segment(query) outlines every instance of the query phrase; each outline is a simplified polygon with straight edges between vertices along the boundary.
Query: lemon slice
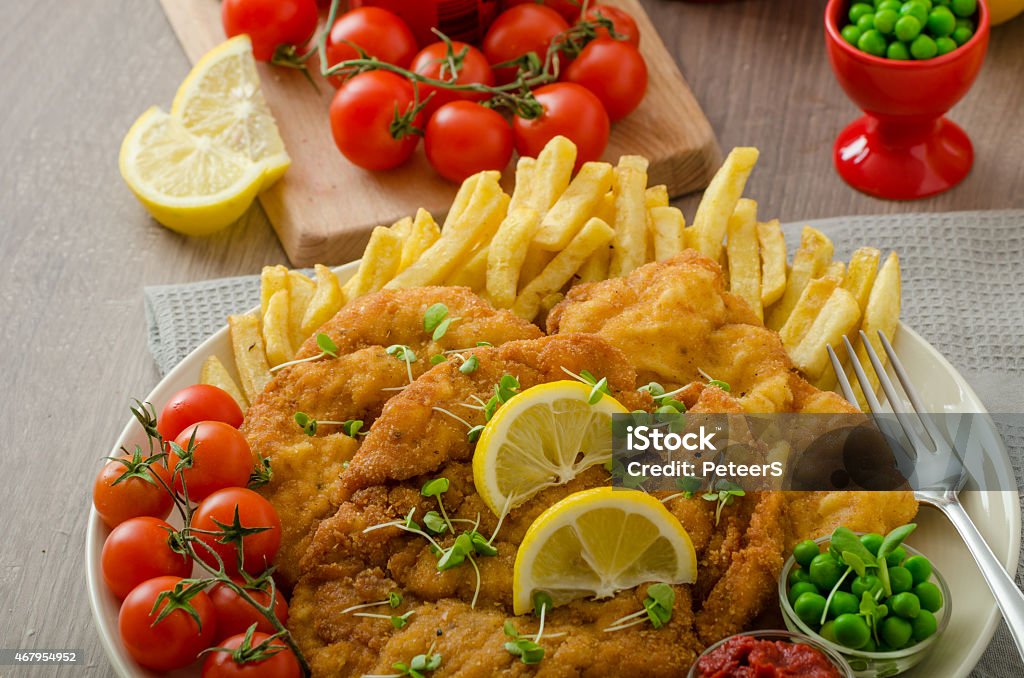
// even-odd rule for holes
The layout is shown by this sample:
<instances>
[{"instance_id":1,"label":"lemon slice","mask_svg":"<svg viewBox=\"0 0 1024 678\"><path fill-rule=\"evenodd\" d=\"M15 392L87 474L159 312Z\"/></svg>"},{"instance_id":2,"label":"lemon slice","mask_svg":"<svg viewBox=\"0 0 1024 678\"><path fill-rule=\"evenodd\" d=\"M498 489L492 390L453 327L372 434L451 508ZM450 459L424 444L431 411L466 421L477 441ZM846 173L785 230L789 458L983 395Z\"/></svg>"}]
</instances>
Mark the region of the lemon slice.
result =
<instances>
[{"instance_id":1,"label":"lemon slice","mask_svg":"<svg viewBox=\"0 0 1024 678\"><path fill-rule=\"evenodd\" d=\"M134 123L122 143L119 160L120 173L130 188L156 219L167 227L189 235L205 235L231 224L241 216L253 201L263 181L263 167L231 152L210 139L193 135L175 118L153 106Z\"/></svg>"},{"instance_id":2,"label":"lemon slice","mask_svg":"<svg viewBox=\"0 0 1024 678\"><path fill-rule=\"evenodd\" d=\"M565 380L538 385L514 396L500 407L481 433L473 458L474 481L479 495L497 516L521 504L544 488L567 482L589 467L607 462L611 457L612 414L629 411L611 396L604 395L593 405L587 403L593 388L580 382Z\"/></svg>"},{"instance_id":3,"label":"lemon slice","mask_svg":"<svg viewBox=\"0 0 1024 678\"><path fill-rule=\"evenodd\" d=\"M556 606L582 597L605 598L647 582L692 583L696 577L696 555L689 535L676 518L656 499L641 491L601 487L572 494L548 509L535 520L528 530L518 551L514 567L513 592L514 613L518 615L531 611L533 593L543 591L550 595Z\"/></svg>"},{"instance_id":4,"label":"lemon slice","mask_svg":"<svg viewBox=\"0 0 1024 678\"><path fill-rule=\"evenodd\" d=\"M188 130L198 135L212 138L233 151L265 166L266 172L264 187L268 186L279 178L290 165L290 160L272 114L263 96L249 36L240 35L221 44L198 61L179 88L172 105L171 114L179 118Z\"/></svg>"}]
</instances>

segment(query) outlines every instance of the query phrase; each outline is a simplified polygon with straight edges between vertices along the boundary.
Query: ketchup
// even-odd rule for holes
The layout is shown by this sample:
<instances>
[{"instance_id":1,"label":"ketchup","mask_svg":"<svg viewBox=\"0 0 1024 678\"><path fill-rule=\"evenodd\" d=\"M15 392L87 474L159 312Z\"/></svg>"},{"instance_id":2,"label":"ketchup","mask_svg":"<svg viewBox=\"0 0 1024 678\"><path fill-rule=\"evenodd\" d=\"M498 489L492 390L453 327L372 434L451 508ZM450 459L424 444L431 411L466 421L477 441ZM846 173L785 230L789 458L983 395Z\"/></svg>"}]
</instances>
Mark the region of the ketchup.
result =
<instances>
[{"instance_id":1,"label":"ketchup","mask_svg":"<svg viewBox=\"0 0 1024 678\"><path fill-rule=\"evenodd\" d=\"M474 44L479 44L497 11L498 0L353 0L348 4L353 8L364 6L373 6L390 10L402 18L409 26L421 47L439 41L438 37L430 30L434 27L452 39Z\"/></svg>"},{"instance_id":2,"label":"ketchup","mask_svg":"<svg viewBox=\"0 0 1024 678\"><path fill-rule=\"evenodd\" d=\"M733 637L700 659L697 666L697 678L842 678L841 674L821 651L809 645L782 641L760 640L752 636L741 635Z\"/></svg>"}]
</instances>

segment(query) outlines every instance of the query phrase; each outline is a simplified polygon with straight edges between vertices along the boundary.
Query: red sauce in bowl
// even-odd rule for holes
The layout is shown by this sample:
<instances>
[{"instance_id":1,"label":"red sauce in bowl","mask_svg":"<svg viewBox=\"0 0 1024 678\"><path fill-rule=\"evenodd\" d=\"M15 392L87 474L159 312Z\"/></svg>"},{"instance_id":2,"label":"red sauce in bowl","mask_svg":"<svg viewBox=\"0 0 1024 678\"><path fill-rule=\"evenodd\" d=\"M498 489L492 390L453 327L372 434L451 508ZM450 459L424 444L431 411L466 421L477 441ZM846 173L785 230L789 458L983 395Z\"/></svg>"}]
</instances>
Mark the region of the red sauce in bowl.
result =
<instances>
[{"instance_id":1,"label":"red sauce in bowl","mask_svg":"<svg viewBox=\"0 0 1024 678\"><path fill-rule=\"evenodd\" d=\"M697 667L697 677L705 678L841 678L841 674L820 650L805 644L780 641L760 640L751 636L740 636L731 638L699 660Z\"/></svg>"}]
</instances>

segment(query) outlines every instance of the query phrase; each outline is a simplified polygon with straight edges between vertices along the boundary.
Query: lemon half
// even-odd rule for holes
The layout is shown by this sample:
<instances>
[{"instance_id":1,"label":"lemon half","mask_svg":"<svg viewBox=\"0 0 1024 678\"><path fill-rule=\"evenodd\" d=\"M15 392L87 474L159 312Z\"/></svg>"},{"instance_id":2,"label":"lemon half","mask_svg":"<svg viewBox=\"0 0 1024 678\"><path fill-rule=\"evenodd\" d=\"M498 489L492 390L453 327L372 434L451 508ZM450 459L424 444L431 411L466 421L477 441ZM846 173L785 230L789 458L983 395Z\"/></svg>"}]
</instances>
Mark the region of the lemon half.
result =
<instances>
[{"instance_id":1,"label":"lemon half","mask_svg":"<svg viewBox=\"0 0 1024 678\"><path fill-rule=\"evenodd\" d=\"M571 494L545 511L530 526L518 551L514 567L513 600L515 614L525 614L531 610L533 593L544 590L556 605L586 597L605 598L647 582L692 583L697 577L696 555L689 535L676 518L656 499L641 491L600 487Z\"/></svg>"},{"instance_id":2,"label":"lemon half","mask_svg":"<svg viewBox=\"0 0 1024 678\"><path fill-rule=\"evenodd\" d=\"M594 405L588 404L592 387L577 381L564 380L538 385L514 396L499 408L482 432L473 456L474 483L483 501L499 516L524 502L546 487L567 482L589 467L607 462L612 456L611 439L612 414L629 411L611 396L603 395Z\"/></svg>"}]
</instances>

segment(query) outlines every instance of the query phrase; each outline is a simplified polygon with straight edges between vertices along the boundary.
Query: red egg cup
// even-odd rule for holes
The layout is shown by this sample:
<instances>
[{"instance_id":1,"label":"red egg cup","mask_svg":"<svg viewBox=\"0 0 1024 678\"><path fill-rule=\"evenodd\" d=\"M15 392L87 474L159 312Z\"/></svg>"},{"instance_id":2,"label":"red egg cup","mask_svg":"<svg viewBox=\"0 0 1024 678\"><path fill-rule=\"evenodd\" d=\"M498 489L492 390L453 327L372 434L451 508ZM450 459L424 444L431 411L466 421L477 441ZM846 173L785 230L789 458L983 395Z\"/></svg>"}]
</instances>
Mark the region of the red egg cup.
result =
<instances>
[{"instance_id":1,"label":"red egg cup","mask_svg":"<svg viewBox=\"0 0 1024 678\"><path fill-rule=\"evenodd\" d=\"M829 0L825 14L825 37L828 54L834 72L843 89L865 114L846 127L837 137L833 153L834 163L841 177L857 190L883 199L908 200L922 198L948 190L966 177L973 163L973 147L966 133L958 126L944 117L945 113L966 94L976 77L987 50L989 35L989 15L984 0L979 0L976 32L968 42L946 55L923 61L898 61L869 55L846 42L839 33L851 0Z\"/></svg>"}]
</instances>

